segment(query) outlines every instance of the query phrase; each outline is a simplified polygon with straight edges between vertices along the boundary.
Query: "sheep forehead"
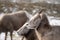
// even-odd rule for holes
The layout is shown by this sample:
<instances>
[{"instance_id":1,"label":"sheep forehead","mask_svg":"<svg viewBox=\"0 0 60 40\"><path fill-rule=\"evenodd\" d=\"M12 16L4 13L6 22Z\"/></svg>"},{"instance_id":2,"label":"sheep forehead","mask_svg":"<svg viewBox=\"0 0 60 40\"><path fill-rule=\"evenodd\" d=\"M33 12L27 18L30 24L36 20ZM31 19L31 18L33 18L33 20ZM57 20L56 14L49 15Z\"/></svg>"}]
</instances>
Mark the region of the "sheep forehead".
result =
<instances>
[{"instance_id":1,"label":"sheep forehead","mask_svg":"<svg viewBox=\"0 0 60 40\"><path fill-rule=\"evenodd\" d=\"M37 25L35 26L39 25L39 24L41 21L40 17L39 19L38 17L35 21L33 20L29 22L29 25Z\"/></svg>"},{"instance_id":2,"label":"sheep forehead","mask_svg":"<svg viewBox=\"0 0 60 40\"><path fill-rule=\"evenodd\" d=\"M29 24L35 23L42 20L41 19L41 18L39 14L38 14L34 16L30 19L29 23L31 23Z\"/></svg>"},{"instance_id":3,"label":"sheep forehead","mask_svg":"<svg viewBox=\"0 0 60 40\"><path fill-rule=\"evenodd\" d=\"M29 29L33 28L37 28L39 25L41 21L41 18L38 16L40 15L36 16L36 17L31 19L28 23L27 28L31 28Z\"/></svg>"}]
</instances>

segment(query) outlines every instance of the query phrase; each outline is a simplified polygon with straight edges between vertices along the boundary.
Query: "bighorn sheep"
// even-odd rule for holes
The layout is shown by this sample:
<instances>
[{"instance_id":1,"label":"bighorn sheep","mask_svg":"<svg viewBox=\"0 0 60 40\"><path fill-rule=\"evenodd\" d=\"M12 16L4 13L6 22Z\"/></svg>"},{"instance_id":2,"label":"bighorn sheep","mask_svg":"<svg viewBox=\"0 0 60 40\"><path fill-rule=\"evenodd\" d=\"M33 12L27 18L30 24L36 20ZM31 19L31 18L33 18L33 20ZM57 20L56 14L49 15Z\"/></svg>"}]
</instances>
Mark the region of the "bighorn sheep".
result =
<instances>
[{"instance_id":1,"label":"bighorn sheep","mask_svg":"<svg viewBox=\"0 0 60 40\"><path fill-rule=\"evenodd\" d=\"M3 32L5 32L5 40L6 40L7 36L7 32L10 32L11 40L12 40L12 33L15 29L16 32L26 21L27 23L27 20L29 20L31 16L31 14L30 14L25 11L18 11L20 12L16 12L8 14L0 14L0 33Z\"/></svg>"},{"instance_id":2,"label":"bighorn sheep","mask_svg":"<svg viewBox=\"0 0 60 40\"><path fill-rule=\"evenodd\" d=\"M40 17L39 13L36 13L31 19L20 28L17 32L19 35L23 35L26 36L24 35L28 36L26 34L30 33L30 31L29 33L30 29L36 29L38 25L39 25L41 20L41 15ZM41 10L41 12L42 12L42 11Z\"/></svg>"},{"instance_id":3,"label":"bighorn sheep","mask_svg":"<svg viewBox=\"0 0 60 40\"><path fill-rule=\"evenodd\" d=\"M48 20L45 14L43 13L40 14L40 15L42 18L38 27L36 28L38 29L29 29L31 30L27 33L28 34L24 36L28 39L26 40L60 40L60 26L54 26L50 25ZM32 24L28 23L28 25L26 26L31 27L29 26L30 24L33 28ZM20 31L16 32L19 34Z\"/></svg>"}]
</instances>

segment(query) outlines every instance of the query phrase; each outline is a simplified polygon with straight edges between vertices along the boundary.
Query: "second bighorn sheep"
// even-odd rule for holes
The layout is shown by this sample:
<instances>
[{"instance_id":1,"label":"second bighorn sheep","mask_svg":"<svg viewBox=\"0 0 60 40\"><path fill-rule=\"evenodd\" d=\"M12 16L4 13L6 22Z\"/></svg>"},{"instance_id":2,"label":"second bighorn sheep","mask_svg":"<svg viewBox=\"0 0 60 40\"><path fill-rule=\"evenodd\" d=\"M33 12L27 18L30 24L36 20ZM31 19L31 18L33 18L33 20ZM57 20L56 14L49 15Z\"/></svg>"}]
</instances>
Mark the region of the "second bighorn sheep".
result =
<instances>
[{"instance_id":1,"label":"second bighorn sheep","mask_svg":"<svg viewBox=\"0 0 60 40\"><path fill-rule=\"evenodd\" d=\"M26 22L28 21L26 20L29 20L31 16L32 15L26 12L28 11L18 11L20 12L16 12L8 14L0 14L0 33L3 32L5 32L5 40L6 40L7 36L7 32L10 32L11 40L12 40L12 34L14 30L16 31Z\"/></svg>"}]
</instances>

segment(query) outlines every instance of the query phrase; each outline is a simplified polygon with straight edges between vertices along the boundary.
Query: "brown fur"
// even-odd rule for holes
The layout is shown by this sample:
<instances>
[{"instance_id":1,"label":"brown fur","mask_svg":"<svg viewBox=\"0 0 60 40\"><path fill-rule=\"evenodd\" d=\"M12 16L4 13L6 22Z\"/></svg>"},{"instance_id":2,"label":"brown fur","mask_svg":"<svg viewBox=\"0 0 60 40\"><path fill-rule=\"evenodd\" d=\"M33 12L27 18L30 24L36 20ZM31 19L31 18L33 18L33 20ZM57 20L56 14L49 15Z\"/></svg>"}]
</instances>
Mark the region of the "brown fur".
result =
<instances>
[{"instance_id":1,"label":"brown fur","mask_svg":"<svg viewBox=\"0 0 60 40\"><path fill-rule=\"evenodd\" d=\"M0 33L3 32L5 32L6 36L5 35L5 40L6 40L7 34L7 32L10 32L11 40L12 40L12 33L14 30L17 31L28 19L28 17L27 17L25 12L23 10L22 12L18 12L9 14L3 14L5 15L1 18L0 23Z\"/></svg>"},{"instance_id":2,"label":"brown fur","mask_svg":"<svg viewBox=\"0 0 60 40\"><path fill-rule=\"evenodd\" d=\"M30 30L30 32L29 32L27 36L26 34L26 37L28 40L41 40L42 38L45 34L46 32L50 32L52 30L51 26L50 26L47 18L45 14L43 12L42 14L42 18L41 22L39 26L36 30ZM38 37L39 37L39 38L38 39ZM40 39L40 38L41 38L41 39Z\"/></svg>"},{"instance_id":3,"label":"brown fur","mask_svg":"<svg viewBox=\"0 0 60 40\"><path fill-rule=\"evenodd\" d=\"M49 28L50 25L49 25L49 23L47 18L45 14L42 15L43 16L40 24L39 27L37 28L37 30L40 34L44 35L45 30L46 31L47 29L51 29ZM37 36L36 36L36 32L35 32L36 30L32 31L29 33L28 37L26 37L28 40L32 40L33 37L33 40L38 40ZM31 35L29 36L29 35ZM32 35L33 35L33 36ZM39 36L39 35L38 36ZM31 36L31 37L30 37Z\"/></svg>"},{"instance_id":4,"label":"brown fur","mask_svg":"<svg viewBox=\"0 0 60 40\"><path fill-rule=\"evenodd\" d=\"M47 18L45 14L42 15L42 20L39 26L38 29L35 30L30 32L29 35L27 35L27 37L26 37L28 40L60 40L60 26L51 26L51 25L50 26ZM36 31L38 32L36 33ZM37 35L38 34L38 35ZM39 38L38 38L39 37Z\"/></svg>"},{"instance_id":5,"label":"brown fur","mask_svg":"<svg viewBox=\"0 0 60 40\"><path fill-rule=\"evenodd\" d=\"M50 25L48 20L45 14L43 13L39 15L42 16L42 19L40 24L37 29L33 30L35 29L31 29L25 36L27 40L60 40L60 26L52 26Z\"/></svg>"}]
</instances>

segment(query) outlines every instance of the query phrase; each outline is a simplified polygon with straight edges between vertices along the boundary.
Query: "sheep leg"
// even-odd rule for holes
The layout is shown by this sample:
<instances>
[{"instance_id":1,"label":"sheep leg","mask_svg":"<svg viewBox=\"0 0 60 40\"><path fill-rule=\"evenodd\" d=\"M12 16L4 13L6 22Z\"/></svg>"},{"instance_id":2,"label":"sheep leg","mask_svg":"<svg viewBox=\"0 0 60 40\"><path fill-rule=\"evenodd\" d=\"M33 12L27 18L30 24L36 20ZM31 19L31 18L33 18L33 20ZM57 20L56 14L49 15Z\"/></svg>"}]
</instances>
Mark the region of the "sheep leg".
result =
<instances>
[{"instance_id":1,"label":"sheep leg","mask_svg":"<svg viewBox=\"0 0 60 40\"><path fill-rule=\"evenodd\" d=\"M5 40L7 40L7 31L5 34Z\"/></svg>"},{"instance_id":2,"label":"sheep leg","mask_svg":"<svg viewBox=\"0 0 60 40\"><path fill-rule=\"evenodd\" d=\"M10 34L11 40L12 40L12 33L14 32L10 32Z\"/></svg>"}]
</instances>

